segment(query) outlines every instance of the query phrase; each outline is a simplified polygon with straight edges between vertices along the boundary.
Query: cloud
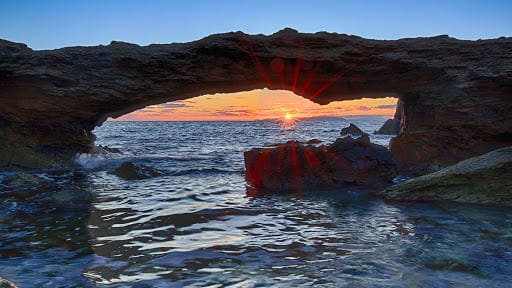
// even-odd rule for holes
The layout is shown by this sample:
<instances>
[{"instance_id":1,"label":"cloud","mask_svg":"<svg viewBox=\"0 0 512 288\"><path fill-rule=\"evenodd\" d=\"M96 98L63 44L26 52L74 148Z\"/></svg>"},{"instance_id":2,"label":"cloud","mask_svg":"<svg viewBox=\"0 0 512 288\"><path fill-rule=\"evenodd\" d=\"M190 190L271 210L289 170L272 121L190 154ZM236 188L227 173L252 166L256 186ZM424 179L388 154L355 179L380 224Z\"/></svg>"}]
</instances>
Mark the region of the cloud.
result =
<instances>
[{"instance_id":1,"label":"cloud","mask_svg":"<svg viewBox=\"0 0 512 288\"><path fill-rule=\"evenodd\" d=\"M219 116L248 116L253 114L251 110L232 110L226 111L222 110L218 110L212 115Z\"/></svg>"},{"instance_id":2,"label":"cloud","mask_svg":"<svg viewBox=\"0 0 512 288\"><path fill-rule=\"evenodd\" d=\"M357 110L364 111L368 111L372 109L373 108L371 108L367 106L360 106L356 107Z\"/></svg>"},{"instance_id":3,"label":"cloud","mask_svg":"<svg viewBox=\"0 0 512 288\"><path fill-rule=\"evenodd\" d=\"M147 107L146 107L137 111L138 112L147 113L151 113L156 111L156 108L151 106Z\"/></svg>"},{"instance_id":4,"label":"cloud","mask_svg":"<svg viewBox=\"0 0 512 288\"><path fill-rule=\"evenodd\" d=\"M157 105L159 107L169 109L182 108L187 107L189 106L183 103L175 102L167 102L169 103L164 103Z\"/></svg>"},{"instance_id":5,"label":"cloud","mask_svg":"<svg viewBox=\"0 0 512 288\"><path fill-rule=\"evenodd\" d=\"M394 109L398 106L395 104L391 104L387 105L379 105L374 108L381 109Z\"/></svg>"}]
</instances>

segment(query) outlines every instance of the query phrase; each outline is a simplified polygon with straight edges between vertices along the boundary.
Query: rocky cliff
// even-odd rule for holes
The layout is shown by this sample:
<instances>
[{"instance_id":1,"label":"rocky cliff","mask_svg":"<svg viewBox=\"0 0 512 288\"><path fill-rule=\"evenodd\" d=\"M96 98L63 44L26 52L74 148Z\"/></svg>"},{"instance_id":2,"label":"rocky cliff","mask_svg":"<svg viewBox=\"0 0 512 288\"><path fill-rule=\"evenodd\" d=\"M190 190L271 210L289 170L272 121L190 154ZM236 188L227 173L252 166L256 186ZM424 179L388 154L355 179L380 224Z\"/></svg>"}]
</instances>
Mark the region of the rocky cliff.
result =
<instances>
[{"instance_id":1,"label":"rocky cliff","mask_svg":"<svg viewBox=\"0 0 512 288\"><path fill-rule=\"evenodd\" d=\"M208 93L243 91L258 88L287 89L321 104L367 96L380 97L395 94L400 97L400 114L402 133L392 142L391 149L401 168L429 169L438 165L444 165L512 143L512 38L476 41L463 41L444 36L386 41L371 40L353 36L321 32L313 34L303 34L291 29L286 29L271 35L249 35L239 32L213 35L194 42L144 46L115 42L107 46L85 47L74 47L45 51L33 51L25 45L0 40L0 159L0 166L46 167L64 162L78 152L89 152L92 148L95 136L90 132L109 117L116 117L148 105L187 98Z\"/></svg>"}]
</instances>

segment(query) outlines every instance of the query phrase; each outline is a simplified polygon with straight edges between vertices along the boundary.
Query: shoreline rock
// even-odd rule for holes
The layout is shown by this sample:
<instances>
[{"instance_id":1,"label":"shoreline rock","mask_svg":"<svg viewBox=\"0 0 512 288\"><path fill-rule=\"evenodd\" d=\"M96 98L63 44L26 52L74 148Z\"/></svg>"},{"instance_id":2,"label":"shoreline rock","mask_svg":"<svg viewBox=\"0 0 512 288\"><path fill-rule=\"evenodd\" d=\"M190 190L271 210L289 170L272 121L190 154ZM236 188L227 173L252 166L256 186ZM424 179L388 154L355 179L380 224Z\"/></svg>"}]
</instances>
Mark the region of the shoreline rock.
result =
<instances>
[{"instance_id":1,"label":"shoreline rock","mask_svg":"<svg viewBox=\"0 0 512 288\"><path fill-rule=\"evenodd\" d=\"M436 172L418 177L393 186L381 193L381 196L386 199L400 201L430 201L455 202L475 204L483 204L512 207L512 146L490 152L480 156L470 158Z\"/></svg>"}]
</instances>

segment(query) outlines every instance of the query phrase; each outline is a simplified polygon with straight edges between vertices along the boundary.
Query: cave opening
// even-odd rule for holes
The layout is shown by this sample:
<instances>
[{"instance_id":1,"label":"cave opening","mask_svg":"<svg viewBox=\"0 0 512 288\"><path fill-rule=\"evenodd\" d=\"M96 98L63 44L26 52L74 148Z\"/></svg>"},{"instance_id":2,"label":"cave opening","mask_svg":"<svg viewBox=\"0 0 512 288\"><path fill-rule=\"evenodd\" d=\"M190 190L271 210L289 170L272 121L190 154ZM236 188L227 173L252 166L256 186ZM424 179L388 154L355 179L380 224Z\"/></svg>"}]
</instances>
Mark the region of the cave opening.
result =
<instances>
[{"instance_id":1,"label":"cave opening","mask_svg":"<svg viewBox=\"0 0 512 288\"><path fill-rule=\"evenodd\" d=\"M336 101L326 105L320 105L286 90L258 89L235 93L210 94L148 106L124 115L115 119L111 118L93 131L97 137L95 144L108 152L110 148L123 154L113 156L115 160L126 159L154 165L155 159L170 159L170 163L177 159L203 159L219 153L237 153L233 163L222 162L236 170L243 169L242 153L255 147L262 147L292 140L306 142L316 139L323 143L331 142L340 136L340 130L351 123L355 124L371 136L373 142L388 147L391 135L379 135L374 133L386 120L394 117L398 100L393 93L380 98L362 97L356 100ZM215 163L198 165L206 169L215 169ZM92 163L87 159L86 167L97 166L97 162ZM169 166L172 174L181 172Z\"/></svg>"}]
</instances>

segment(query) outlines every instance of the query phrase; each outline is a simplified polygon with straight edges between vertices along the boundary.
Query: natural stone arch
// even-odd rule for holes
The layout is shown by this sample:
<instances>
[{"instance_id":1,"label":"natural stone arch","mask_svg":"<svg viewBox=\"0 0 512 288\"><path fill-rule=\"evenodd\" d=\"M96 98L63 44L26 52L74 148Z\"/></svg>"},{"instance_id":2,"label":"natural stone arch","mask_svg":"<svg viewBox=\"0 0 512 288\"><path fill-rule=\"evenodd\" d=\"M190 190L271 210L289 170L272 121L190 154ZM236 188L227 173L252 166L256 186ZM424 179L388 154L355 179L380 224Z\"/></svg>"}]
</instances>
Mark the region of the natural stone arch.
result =
<instances>
[{"instance_id":1,"label":"natural stone arch","mask_svg":"<svg viewBox=\"0 0 512 288\"><path fill-rule=\"evenodd\" d=\"M403 131L392 143L391 149L402 167L427 167L433 164L444 165L512 143L512 121L509 114L512 109L512 38L478 41L463 41L444 36L387 41L363 39L359 37L322 32L311 34L303 34L291 29L286 29L271 35L247 35L241 32L213 35L195 42L144 46L115 42L107 46L85 47L74 47L45 51L33 51L24 45L0 40L0 144L3 148L0 154L0 166L46 167L54 161L64 161L79 152L88 152L93 146L94 138L91 131L109 117L116 117L146 106L205 94L239 92L258 88L285 89L322 104L335 100L356 99L368 94L381 95L400 94L399 106Z\"/></svg>"}]
</instances>

